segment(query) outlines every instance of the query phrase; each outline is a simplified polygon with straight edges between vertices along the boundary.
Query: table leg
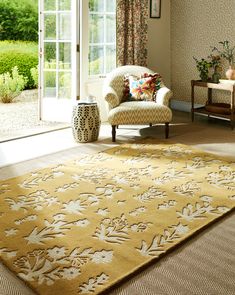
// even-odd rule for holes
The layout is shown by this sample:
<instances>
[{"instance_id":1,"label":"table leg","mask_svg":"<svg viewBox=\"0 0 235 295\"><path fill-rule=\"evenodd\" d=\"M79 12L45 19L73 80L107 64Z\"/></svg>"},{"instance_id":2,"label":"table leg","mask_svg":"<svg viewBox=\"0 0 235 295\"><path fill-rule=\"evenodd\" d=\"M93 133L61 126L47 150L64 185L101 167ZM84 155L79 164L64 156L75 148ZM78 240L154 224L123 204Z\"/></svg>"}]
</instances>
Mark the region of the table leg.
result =
<instances>
[{"instance_id":1,"label":"table leg","mask_svg":"<svg viewBox=\"0 0 235 295\"><path fill-rule=\"evenodd\" d=\"M212 88L208 88L208 104L212 104ZM210 114L208 114L208 119L210 119Z\"/></svg>"},{"instance_id":2,"label":"table leg","mask_svg":"<svg viewBox=\"0 0 235 295\"><path fill-rule=\"evenodd\" d=\"M194 85L192 80L191 82L191 117L192 123L194 120Z\"/></svg>"},{"instance_id":3,"label":"table leg","mask_svg":"<svg viewBox=\"0 0 235 295\"><path fill-rule=\"evenodd\" d=\"M208 88L208 104L212 104L212 88Z\"/></svg>"},{"instance_id":4,"label":"table leg","mask_svg":"<svg viewBox=\"0 0 235 295\"><path fill-rule=\"evenodd\" d=\"M235 91L231 92L231 115L230 119L231 127L232 131L234 128L234 122L235 118L234 117L234 92Z\"/></svg>"}]
</instances>

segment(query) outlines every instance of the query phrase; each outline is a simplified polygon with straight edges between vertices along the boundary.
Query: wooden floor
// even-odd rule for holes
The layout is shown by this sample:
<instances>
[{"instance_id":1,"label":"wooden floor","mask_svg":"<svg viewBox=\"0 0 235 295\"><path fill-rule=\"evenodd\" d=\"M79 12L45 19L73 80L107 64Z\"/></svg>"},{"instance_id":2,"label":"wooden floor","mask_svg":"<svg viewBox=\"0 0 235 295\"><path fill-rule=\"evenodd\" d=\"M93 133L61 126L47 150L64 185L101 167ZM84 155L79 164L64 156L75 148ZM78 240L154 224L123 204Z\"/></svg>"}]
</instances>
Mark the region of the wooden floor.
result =
<instances>
[{"instance_id":1,"label":"wooden floor","mask_svg":"<svg viewBox=\"0 0 235 295\"><path fill-rule=\"evenodd\" d=\"M97 142L83 144L74 142L71 128L61 130L10 141L8 142L0 143L0 167L59 152L66 151L69 157L70 149L76 149L80 153L90 149L101 150L111 146L120 144L128 141L146 137L154 137L164 142L164 126L121 126L117 131L117 141L114 145L111 141L111 127L104 123L101 127L99 139ZM191 122L189 113L174 111L173 121L170 126L170 133L168 141L182 143L192 145L214 153L235 156L235 130L231 130L229 122L215 119L207 119L207 117L195 116L195 123Z\"/></svg>"}]
</instances>

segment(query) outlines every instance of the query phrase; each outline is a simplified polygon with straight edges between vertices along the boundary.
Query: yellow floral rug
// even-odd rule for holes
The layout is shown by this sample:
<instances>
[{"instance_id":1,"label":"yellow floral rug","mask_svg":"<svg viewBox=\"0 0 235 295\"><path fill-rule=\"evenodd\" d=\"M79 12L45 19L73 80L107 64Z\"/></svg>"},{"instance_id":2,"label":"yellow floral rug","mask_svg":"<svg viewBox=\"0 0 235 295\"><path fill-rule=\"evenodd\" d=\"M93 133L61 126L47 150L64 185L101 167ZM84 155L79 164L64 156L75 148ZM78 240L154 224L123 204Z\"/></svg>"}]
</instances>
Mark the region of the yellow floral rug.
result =
<instances>
[{"instance_id":1,"label":"yellow floral rug","mask_svg":"<svg viewBox=\"0 0 235 295\"><path fill-rule=\"evenodd\" d=\"M230 211L235 205L235 163L231 161L178 144L158 144L153 140L149 140L144 143L127 144L107 150L98 154L81 157L73 161L0 182L0 256L3 263L37 292L44 295L77 294L98 294L164 253L213 221Z\"/></svg>"}]
</instances>

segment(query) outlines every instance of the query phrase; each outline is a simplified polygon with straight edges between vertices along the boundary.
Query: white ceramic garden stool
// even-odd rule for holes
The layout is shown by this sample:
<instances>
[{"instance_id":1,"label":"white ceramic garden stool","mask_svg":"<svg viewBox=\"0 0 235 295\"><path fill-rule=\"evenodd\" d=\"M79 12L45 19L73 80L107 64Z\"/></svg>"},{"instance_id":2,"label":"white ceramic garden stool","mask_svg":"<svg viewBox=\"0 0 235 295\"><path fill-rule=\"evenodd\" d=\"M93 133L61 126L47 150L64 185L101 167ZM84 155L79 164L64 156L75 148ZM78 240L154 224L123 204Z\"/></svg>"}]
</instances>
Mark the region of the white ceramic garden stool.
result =
<instances>
[{"instance_id":1,"label":"white ceramic garden stool","mask_svg":"<svg viewBox=\"0 0 235 295\"><path fill-rule=\"evenodd\" d=\"M78 142L90 142L95 141L98 139L101 121L100 120L100 116L99 109L97 103L90 103L82 102L77 104L77 106L74 106L73 110L72 119L72 128L74 139Z\"/></svg>"}]
</instances>

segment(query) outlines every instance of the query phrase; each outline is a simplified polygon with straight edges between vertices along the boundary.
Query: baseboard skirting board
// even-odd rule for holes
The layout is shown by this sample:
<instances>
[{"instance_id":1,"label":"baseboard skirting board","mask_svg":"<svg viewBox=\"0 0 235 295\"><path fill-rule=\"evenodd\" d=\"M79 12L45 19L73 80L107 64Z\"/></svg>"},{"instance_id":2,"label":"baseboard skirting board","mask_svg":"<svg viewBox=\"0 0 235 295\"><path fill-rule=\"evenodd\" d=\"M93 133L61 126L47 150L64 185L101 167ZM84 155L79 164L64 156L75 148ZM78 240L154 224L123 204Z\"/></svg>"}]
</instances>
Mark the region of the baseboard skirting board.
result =
<instances>
[{"instance_id":1,"label":"baseboard skirting board","mask_svg":"<svg viewBox=\"0 0 235 295\"><path fill-rule=\"evenodd\" d=\"M172 101L171 99L170 105L171 109L187 112L191 112L191 102L177 100L173 99ZM194 107L199 107L204 105L199 104L195 104Z\"/></svg>"}]
</instances>

